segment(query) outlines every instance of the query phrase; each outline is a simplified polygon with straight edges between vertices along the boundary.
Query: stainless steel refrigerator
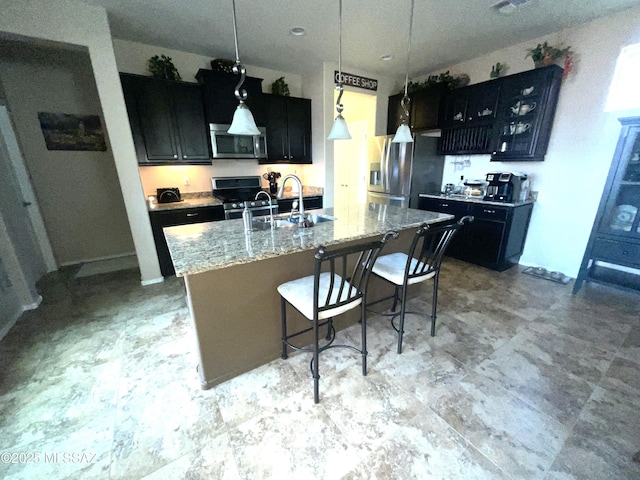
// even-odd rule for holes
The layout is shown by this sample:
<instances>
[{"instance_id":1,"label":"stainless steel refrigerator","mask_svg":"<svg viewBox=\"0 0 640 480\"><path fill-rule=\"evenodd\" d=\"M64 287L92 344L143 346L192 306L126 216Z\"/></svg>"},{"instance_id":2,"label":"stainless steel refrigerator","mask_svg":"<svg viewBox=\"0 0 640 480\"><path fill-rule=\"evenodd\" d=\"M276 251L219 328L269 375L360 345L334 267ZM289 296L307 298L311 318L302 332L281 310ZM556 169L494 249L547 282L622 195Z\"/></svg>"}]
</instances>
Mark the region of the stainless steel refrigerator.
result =
<instances>
[{"instance_id":1,"label":"stainless steel refrigerator","mask_svg":"<svg viewBox=\"0 0 640 480\"><path fill-rule=\"evenodd\" d=\"M367 189L367 202L377 203L405 207L418 208L419 193L439 193L441 189L442 177L444 165L444 156L436 154L437 146L437 138L414 134L414 143L391 143L393 136L387 136L375 137L369 141L368 149L369 165L369 183Z\"/></svg>"}]
</instances>

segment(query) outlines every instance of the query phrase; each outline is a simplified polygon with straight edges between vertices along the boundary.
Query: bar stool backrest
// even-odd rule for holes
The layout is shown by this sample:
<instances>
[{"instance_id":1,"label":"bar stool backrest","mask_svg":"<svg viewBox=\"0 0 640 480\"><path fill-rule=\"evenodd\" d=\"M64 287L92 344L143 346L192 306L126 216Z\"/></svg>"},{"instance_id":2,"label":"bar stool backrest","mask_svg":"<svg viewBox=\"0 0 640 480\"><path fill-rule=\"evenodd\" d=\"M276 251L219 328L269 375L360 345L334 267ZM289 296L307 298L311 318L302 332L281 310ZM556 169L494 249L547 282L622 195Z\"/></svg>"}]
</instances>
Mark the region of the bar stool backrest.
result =
<instances>
[{"instance_id":1,"label":"bar stool backrest","mask_svg":"<svg viewBox=\"0 0 640 480\"><path fill-rule=\"evenodd\" d=\"M365 302L366 289L373 266L389 237L397 238L398 234L393 231L389 231L379 240L366 242L346 247L329 250L322 246L318 248L315 254L314 281L314 311L316 315L324 310L335 309L361 299ZM330 272L329 286L326 292L320 292L320 276Z\"/></svg>"},{"instance_id":2,"label":"bar stool backrest","mask_svg":"<svg viewBox=\"0 0 640 480\"><path fill-rule=\"evenodd\" d=\"M407 262L405 270L405 285L413 280L426 275L430 275L439 270L442 260L447 248L457 231L468 221L473 221L473 216L465 216L457 222L445 225L435 226L424 224L417 230L409 250Z\"/></svg>"}]
</instances>

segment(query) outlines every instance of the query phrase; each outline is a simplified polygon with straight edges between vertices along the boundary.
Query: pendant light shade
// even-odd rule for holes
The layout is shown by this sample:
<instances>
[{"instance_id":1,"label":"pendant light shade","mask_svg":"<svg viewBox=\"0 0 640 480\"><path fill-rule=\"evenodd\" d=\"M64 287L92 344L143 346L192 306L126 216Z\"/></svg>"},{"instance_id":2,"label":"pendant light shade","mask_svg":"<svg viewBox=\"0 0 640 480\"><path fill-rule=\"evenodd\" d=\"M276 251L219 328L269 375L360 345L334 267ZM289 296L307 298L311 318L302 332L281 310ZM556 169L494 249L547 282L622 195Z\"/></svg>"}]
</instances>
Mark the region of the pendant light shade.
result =
<instances>
[{"instance_id":1,"label":"pendant light shade","mask_svg":"<svg viewBox=\"0 0 640 480\"><path fill-rule=\"evenodd\" d=\"M408 81L410 57L411 38L413 18L414 0L411 0L410 21L408 38L406 70L405 79L404 96L401 102L401 106L404 112L401 125L399 126L395 135L391 143L413 143L413 138L410 129L408 125L409 121L409 107L410 99L408 95Z\"/></svg>"},{"instance_id":2,"label":"pendant light shade","mask_svg":"<svg viewBox=\"0 0 640 480\"><path fill-rule=\"evenodd\" d=\"M230 128L226 132L233 135L257 135L260 133L257 127L253 116L245 103L247 96L247 91L241 88L245 80L246 74L246 68L241 64L239 56L237 28L235 0L232 0L233 14L234 41L235 45L236 60L233 69L233 74L240 75L240 79L235 88L235 95L239 102L239 104L234 114Z\"/></svg>"},{"instance_id":3,"label":"pendant light shade","mask_svg":"<svg viewBox=\"0 0 640 480\"><path fill-rule=\"evenodd\" d=\"M327 138L329 140L340 140L345 139L347 140L352 138L349 132L345 119L339 114L334 121L332 128Z\"/></svg>"},{"instance_id":4,"label":"pendant light shade","mask_svg":"<svg viewBox=\"0 0 640 480\"><path fill-rule=\"evenodd\" d=\"M393 139L392 138L392 143L413 143L413 138L409 126L404 123L399 126Z\"/></svg>"},{"instance_id":5,"label":"pendant light shade","mask_svg":"<svg viewBox=\"0 0 640 480\"><path fill-rule=\"evenodd\" d=\"M230 127L226 132L233 135L259 135L260 132L256 125L255 121L251 112L244 102L241 101L234 113L232 123Z\"/></svg>"},{"instance_id":6,"label":"pendant light shade","mask_svg":"<svg viewBox=\"0 0 640 480\"><path fill-rule=\"evenodd\" d=\"M335 118L334 123L327 139L330 140L348 140L352 138L350 134L345 120L342 115L343 107L341 103L341 99L344 91L341 64L342 38L342 0L339 0L339 51L338 74L338 82L335 89L339 92L336 102L337 117Z\"/></svg>"}]
</instances>

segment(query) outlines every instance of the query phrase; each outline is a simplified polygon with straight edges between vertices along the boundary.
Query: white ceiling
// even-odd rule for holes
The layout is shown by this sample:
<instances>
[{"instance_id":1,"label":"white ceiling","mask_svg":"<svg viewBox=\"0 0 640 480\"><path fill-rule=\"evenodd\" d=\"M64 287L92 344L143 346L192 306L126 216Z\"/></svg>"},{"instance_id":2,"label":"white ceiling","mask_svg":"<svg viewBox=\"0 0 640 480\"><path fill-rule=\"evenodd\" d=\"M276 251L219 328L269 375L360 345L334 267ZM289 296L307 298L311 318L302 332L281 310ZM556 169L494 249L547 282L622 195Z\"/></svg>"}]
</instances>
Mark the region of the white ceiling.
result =
<instances>
[{"instance_id":1,"label":"white ceiling","mask_svg":"<svg viewBox=\"0 0 640 480\"><path fill-rule=\"evenodd\" d=\"M499 0L416 0L411 47L411 77L419 76L513 44L532 39L640 4L640 0L532 0L510 15L504 15L490 7ZM236 0L240 56L245 64L302 74L318 70L323 61L338 61L338 0ZM113 37L218 58L234 59L231 0L82 0L86 3L103 6L107 9ZM343 66L378 74L405 71L410 0L343 0ZM306 36L297 37L290 34L290 28L300 25L306 29ZM379 58L386 54L394 55L393 61L384 62Z\"/></svg>"}]
</instances>

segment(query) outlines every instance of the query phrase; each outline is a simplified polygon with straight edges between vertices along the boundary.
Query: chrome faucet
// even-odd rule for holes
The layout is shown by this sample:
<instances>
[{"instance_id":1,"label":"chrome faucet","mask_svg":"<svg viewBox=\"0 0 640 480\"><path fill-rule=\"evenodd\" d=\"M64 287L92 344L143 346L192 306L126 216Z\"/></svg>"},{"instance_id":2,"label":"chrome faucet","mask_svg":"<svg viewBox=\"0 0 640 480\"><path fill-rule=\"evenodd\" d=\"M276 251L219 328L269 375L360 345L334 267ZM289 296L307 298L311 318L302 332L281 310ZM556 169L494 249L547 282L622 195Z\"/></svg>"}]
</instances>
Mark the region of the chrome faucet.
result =
<instances>
[{"instance_id":1,"label":"chrome faucet","mask_svg":"<svg viewBox=\"0 0 640 480\"><path fill-rule=\"evenodd\" d=\"M298 224L301 227L307 227L311 225L306 217L304 210L302 182L296 175L292 174L287 174L283 179L279 190L277 194L278 198L283 198L285 185L287 180L291 179L295 181L297 185L299 194L298 203L299 212L298 214L300 218Z\"/></svg>"},{"instance_id":2,"label":"chrome faucet","mask_svg":"<svg viewBox=\"0 0 640 480\"><path fill-rule=\"evenodd\" d=\"M271 196L270 196L266 191L262 190L256 194L254 200L258 200L258 197L262 194L266 195L269 203L269 207L270 225L272 229L275 227L273 212L273 208Z\"/></svg>"}]
</instances>

